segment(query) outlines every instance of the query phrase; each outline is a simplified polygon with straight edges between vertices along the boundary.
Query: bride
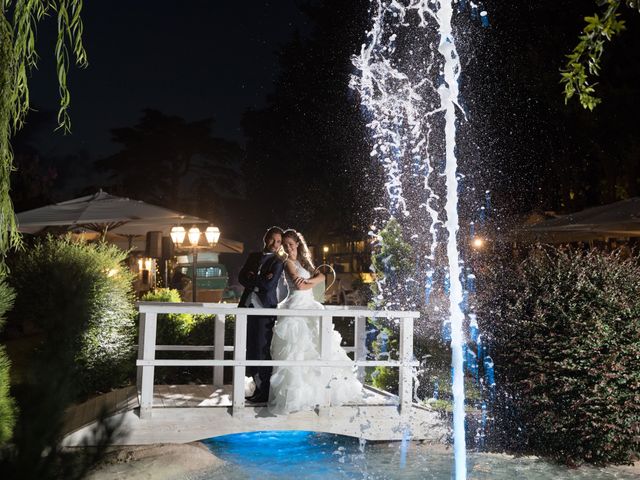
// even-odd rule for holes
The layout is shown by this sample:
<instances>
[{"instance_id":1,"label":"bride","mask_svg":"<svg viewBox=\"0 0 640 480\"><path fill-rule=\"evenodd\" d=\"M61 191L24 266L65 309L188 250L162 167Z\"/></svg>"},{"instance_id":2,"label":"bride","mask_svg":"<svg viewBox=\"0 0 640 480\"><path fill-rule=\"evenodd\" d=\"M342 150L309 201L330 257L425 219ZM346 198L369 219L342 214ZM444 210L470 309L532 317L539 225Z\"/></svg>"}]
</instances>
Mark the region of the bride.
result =
<instances>
[{"instance_id":1,"label":"bride","mask_svg":"<svg viewBox=\"0 0 640 480\"><path fill-rule=\"evenodd\" d=\"M335 406L362 398L362 385L356 378L354 371L350 368L338 368L293 366L295 367L275 367L270 382L269 411L276 414L285 414L296 411L315 409L315 405L329 403ZM285 275L289 290L289 296L277 306L281 309L323 309L322 305L314 300L312 287L325 279L320 271L315 274L309 251L302 235L291 228L283 233L283 246L289 258L285 261ZM271 354L273 360L316 360L320 359L319 317L290 317L286 316L277 318L273 331ZM334 329L330 338L330 360L339 361L346 361L350 360L341 345L341 335Z\"/></svg>"}]
</instances>

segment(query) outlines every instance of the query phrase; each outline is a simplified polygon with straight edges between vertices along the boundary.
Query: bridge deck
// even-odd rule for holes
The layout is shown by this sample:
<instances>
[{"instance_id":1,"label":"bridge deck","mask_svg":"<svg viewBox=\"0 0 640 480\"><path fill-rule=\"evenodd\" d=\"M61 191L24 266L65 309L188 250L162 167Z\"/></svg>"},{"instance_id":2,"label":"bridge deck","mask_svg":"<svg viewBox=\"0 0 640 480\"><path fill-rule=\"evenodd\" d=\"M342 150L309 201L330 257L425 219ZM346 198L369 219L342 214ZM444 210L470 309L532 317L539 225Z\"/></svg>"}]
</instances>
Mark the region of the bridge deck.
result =
<instances>
[{"instance_id":1,"label":"bridge deck","mask_svg":"<svg viewBox=\"0 0 640 480\"><path fill-rule=\"evenodd\" d=\"M248 404L240 415L232 415L232 386L216 387L209 385L155 385L153 399L154 413L151 418L141 419L139 415L139 403L136 388L132 386L110 392L68 409L65 425L65 445L69 446L93 443L92 432L99 414L104 408L109 414L112 421L121 422L128 435L117 440L116 444L126 445L160 443L184 443L226 434L264 430L312 430L361 437L370 440L400 440L404 433L400 427L403 421L408 422L413 438L440 441L447 434L436 413L414 405L408 418L401 419L397 406L397 398L387 393L367 388L363 400L357 404L323 408L307 412L298 412L284 416L275 416L269 413L265 404Z\"/></svg>"}]
</instances>

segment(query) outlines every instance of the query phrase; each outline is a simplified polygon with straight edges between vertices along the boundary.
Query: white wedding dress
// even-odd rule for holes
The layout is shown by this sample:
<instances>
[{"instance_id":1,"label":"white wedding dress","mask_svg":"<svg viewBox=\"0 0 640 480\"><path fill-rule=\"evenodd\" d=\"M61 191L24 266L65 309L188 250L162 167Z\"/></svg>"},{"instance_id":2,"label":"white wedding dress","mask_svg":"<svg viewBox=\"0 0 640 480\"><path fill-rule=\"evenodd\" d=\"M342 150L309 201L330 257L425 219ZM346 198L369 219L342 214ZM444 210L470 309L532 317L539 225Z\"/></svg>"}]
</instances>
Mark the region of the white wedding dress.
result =
<instances>
[{"instance_id":1,"label":"white wedding dress","mask_svg":"<svg viewBox=\"0 0 640 480\"><path fill-rule=\"evenodd\" d=\"M270 382L269 411L275 414L286 414L297 411L312 410L318 405L338 405L362 399L362 385L357 379L352 368L307 367L294 367L274 367ZM320 358L319 329L320 317L278 317L274 326L271 347L272 360L316 360ZM290 295L278 305L278 309L324 309L323 305L314 300L312 290L297 290L293 280L287 272L286 277ZM342 336L334 329L330 341L330 360L341 361L350 361L349 357L341 346ZM308 279L312 275L295 260L294 264L298 276Z\"/></svg>"}]
</instances>

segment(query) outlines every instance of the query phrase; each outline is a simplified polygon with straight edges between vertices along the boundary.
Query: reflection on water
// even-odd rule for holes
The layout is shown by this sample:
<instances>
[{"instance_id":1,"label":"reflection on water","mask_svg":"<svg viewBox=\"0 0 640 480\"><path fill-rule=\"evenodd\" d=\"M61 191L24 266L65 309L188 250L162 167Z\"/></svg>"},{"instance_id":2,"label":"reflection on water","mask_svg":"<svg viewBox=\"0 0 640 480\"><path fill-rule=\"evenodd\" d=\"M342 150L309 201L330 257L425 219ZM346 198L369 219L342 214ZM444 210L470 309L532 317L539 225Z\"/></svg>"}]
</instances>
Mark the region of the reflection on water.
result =
<instances>
[{"instance_id":1,"label":"reflection on water","mask_svg":"<svg viewBox=\"0 0 640 480\"><path fill-rule=\"evenodd\" d=\"M402 455L399 442L367 443L361 446L357 439L328 434L308 432L255 432L244 434L228 435L203 441L215 455L228 462L224 467L200 476L196 480L241 479L277 480L293 479L297 480L316 479L421 479L448 480L452 478L453 452L440 446L431 446L412 443L406 453L406 466L401 468ZM517 479L547 480L580 479L599 480L622 479L637 479L637 476L610 469L604 470L592 468L568 469L564 467L549 464L531 457L513 458L501 455L470 453L467 458L468 479L512 480Z\"/></svg>"}]
</instances>

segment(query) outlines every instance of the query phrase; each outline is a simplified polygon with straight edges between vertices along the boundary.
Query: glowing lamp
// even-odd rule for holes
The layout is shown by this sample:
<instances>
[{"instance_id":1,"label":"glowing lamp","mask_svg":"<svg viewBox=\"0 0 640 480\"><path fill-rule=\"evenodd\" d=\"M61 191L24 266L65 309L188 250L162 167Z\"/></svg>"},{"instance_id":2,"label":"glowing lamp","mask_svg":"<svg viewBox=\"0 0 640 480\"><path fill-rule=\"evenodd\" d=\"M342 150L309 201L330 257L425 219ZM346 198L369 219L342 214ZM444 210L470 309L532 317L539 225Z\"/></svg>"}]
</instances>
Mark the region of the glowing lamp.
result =
<instances>
[{"instance_id":1,"label":"glowing lamp","mask_svg":"<svg viewBox=\"0 0 640 480\"><path fill-rule=\"evenodd\" d=\"M329 247L327 246L323 246L323 251L324 253L328 253L329 251Z\"/></svg>"},{"instance_id":2,"label":"glowing lamp","mask_svg":"<svg viewBox=\"0 0 640 480\"><path fill-rule=\"evenodd\" d=\"M199 241L200 235L200 231L198 227L194 226L189 229L189 230L187 235L192 246L197 246Z\"/></svg>"},{"instance_id":3,"label":"glowing lamp","mask_svg":"<svg viewBox=\"0 0 640 480\"><path fill-rule=\"evenodd\" d=\"M484 241L483 239L479 237L475 237L472 241L472 245L474 248L479 249L483 247L484 245Z\"/></svg>"},{"instance_id":4,"label":"glowing lamp","mask_svg":"<svg viewBox=\"0 0 640 480\"><path fill-rule=\"evenodd\" d=\"M174 244L178 246L182 245L184 241L186 234L184 227L180 226L175 226L171 228L170 234L171 238Z\"/></svg>"},{"instance_id":5,"label":"glowing lamp","mask_svg":"<svg viewBox=\"0 0 640 480\"><path fill-rule=\"evenodd\" d=\"M220 231L218 227L210 226L206 228L205 235L205 236L209 245L212 245L217 243L220 237Z\"/></svg>"}]
</instances>

